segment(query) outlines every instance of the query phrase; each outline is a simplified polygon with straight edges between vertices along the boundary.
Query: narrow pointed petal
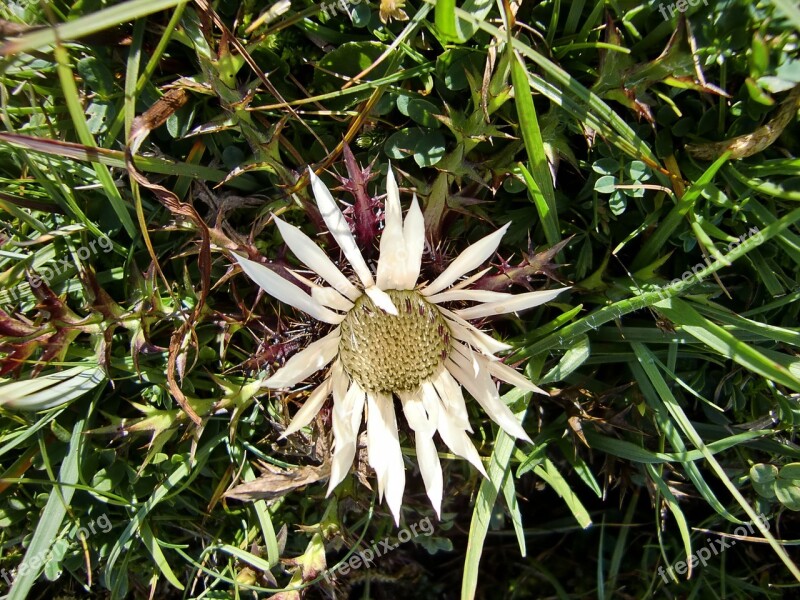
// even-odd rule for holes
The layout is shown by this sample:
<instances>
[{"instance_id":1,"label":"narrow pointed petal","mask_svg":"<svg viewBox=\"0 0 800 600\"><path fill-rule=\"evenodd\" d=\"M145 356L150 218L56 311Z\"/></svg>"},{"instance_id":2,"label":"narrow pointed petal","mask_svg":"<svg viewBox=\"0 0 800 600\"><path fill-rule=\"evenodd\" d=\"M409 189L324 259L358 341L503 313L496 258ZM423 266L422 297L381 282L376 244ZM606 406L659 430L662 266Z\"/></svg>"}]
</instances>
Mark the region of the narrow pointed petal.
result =
<instances>
[{"instance_id":1,"label":"narrow pointed petal","mask_svg":"<svg viewBox=\"0 0 800 600\"><path fill-rule=\"evenodd\" d=\"M338 385L334 382L333 430L335 443L333 455L331 461L331 471L327 495L331 493L347 475L355 457L358 435L358 430L362 417L365 400L365 393L354 381L343 397L336 398Z\"/></svg>"},{"instance_id":2,"label":"narrow pointed petal","mask_svg":"<svg viewBox=\"0 0 800 600\"><path fill-rule=\"evenodd\" d=\"M390 315L398 315L398 312L389 295L387 294L381 289L376 286L366 289L365 292L376 305Z\"/></svg>"},{"instance_id":3,"label":"narrow pointed petal","mask_svg":"<svg viewBox=\"0 0 800 600\"><path fill-rule=\"evenodd\" d=\"M417 461L425 486L427 494L435 511L438 518L441 518L441 507L443 492L443 478L440 460L432 437L422 434L415 434L415 443L417 454Z\"/></svg>"},{"instance_id":4,"label":"narrow pointed petal","mask_svg":"<svg viewBox=\"0 0 800 600\"><path fill-rule=\"evenodd\" d=\"M428 296L438 293L451 285L460 277L472 271L480 266L494 253L510 224L508 223L502 228L474 243L465 250L449 265L447 269L428 286L422 290L423 295Z\"/></svg>"},{"instance_id":5,"label":"narrow pointed petal","mask_svg":"<svg viewBox=\"0 0 800 600\"><path fill-rule=\"evenodd\" d=\"M354 304L348 299L332 287L326 287L311 285L311 294L312 298L324 306L336 310L346 312L353 308Z\"/></svg>"},{"instance_id":6,"label":"narrow pointed petal","mask_svg":"<svg viewBox=\"0 0 800 600\"><path fill-rule=\"evenodd\" d=\"M435 389L431 390L422 386L422 399L423 405L427 414L428 421L435 427L438 427L439 411L441 410L445 410L438 394Z\"/></svg>"},{"instance_id":7,"label":"narrow pointed petal","mask_svg":"<svg viewBox=\"0 0 800 600\"><path fill-rule=\"evenodd\" d=\"M400 397L406 419L415 434L415 443L417 451L417 461L426 487L426 491L438 517L440 513L443 489L441 465L433 440L433 435L436 430L436 421L431 422L427 415L424 403L420 396L420 392L400 392L396 395ZM436 414L438 419L438 410Z\"/></svg>"},{"instance_id":8,"label":"narrow pointed petal","mask_svg":"<svg viewBox=\"0 0 800 600\"><path fill-rule=\"evenodd\" d=\"M531 440L511 410L502 401L485 365L486 361L481 357L473 354L467 349L473 355L468 359L456 353L452 353L448 360L448 369L481 406L488 416L507 433L512 436L530 442ZM476 362L479 366L477 373L473 373L473 366Z\"/></svg>"},{"instance_id":9,"label":"narrow pointed petal","mask_svg":"<svg viewBox=\"0 0 800 600\"><path fill-rule=\"evenodd\" d=\"M377 285L381 290L394 289L403 289L400 287L405 278L405 273L408 261L403 231L403 222L398 187L390 166L387 178L387 191L385 203L384 229L381 235L380 248L380 255L377 268Z\"/></svg>"},{"instance_id":10,"label":"narrow pointed petal","mask_svg":"<svg viewBox=\"0 0 800 600\"><path fill-rule=\"evenodd\" d=\"M438 430L442 440L452 453L467 460L476 467L484 477L488 477L480 457L472 442L466 432L457 425L447 411L443 410L439 412Z\"/></svg>"},{"instance_id":11,"label":"narrow pointed petal","mask_svg":"<svg viewBox=\"0 0 800 600\"><path fill-rule=\"evenodd\" d=\"M450 288L452 290L466 289L490 271L493 270L491 266L483 269L475 273L469 277L462 280L457 283Z\"/></svg>"},{"instance_id":12,"label":"narrow pointed petal","mask_svg":"<svg viewBox=\"0 0 800 600\"><path fill-rule=\"evenodd\" d=\"M454 338L466 344L468 344L476 348L489 357L494 357L492 349L495 345L490 346L484 343L484 340L478 336L474 335L469 329L457 323L450 322L448 324L451 333Z\"/></svg>"},{"instance_id":13,"label":"narrow pointed petal","mask_svg":"<svg viewBox=\"0 0 800 600\"><path fill-rule=\"evenodd\" d=\"M454 423L462 429L472 432L472 428L469 419L466 405L462 390L460 386L447 369L443 367L437 373L434 377L432 384L436 393L441 400L441 403L454 420Z\"/></svg>"},{"instance_id":14,"label":"narrow pointed petal","mask_svg":"<svg viewBox=\"0 0 800 600\"><path fill-rule=\"evenodd\" d=\"M296 432L309 424L317 414L327 399L331 392L332 388L332 377L329 376L312 392L298 411L287 428L281 435L279 439L283 439Z\"/></svg>"},{"instance_id":15,"label":"narrow pointed petal","mask_svg":"<svg viewBox=\"0 0 800 600\"><path fill-rule=\"evenodd\" d=\"M436 422L431 423L426 413L425 407L421 395L421 390L413 392L407 392L399 391L397 394L401 401L406 419L410 427L417 433L430 436L435 432Z\"/></svg>"},{"instance_id":16,"label":"narrow pointed petal","mask_svg":"<svg viewBox=\"0 0 800 600\"><path fill-rule=\"evenodd\" d=\"M288 388L307 378L312 374L326 366L338 353L340 337L340 328L337 328L324 337L312 343L301 351L293 355L286 364L263 383L264 386L273 389Z\"/></svg>"},{"instance_id":17,"label":"narrow pointed petal","mask_svg":"<svg viewBox=\"0 0 800 600\"><path fill-rule=\"evenodd\" d=\"M345 389L345 397L349 393L354 394L355 398L350 414L350 418L349 425L353 440L357 443L359 431L362 421L366 398L366 392L356 383L351 381L349 377L341 367L342 376L342 380L346 382L342 389ZM334 393L338 382L334 379ZM356 390L351 390L354 385ZM347 405L347 400L344 404Z\"/></svg>"},{"instance_id":18,"label":"narrow pointed petal","mask_svg":"<svg viewBox=\"0 0 800 600\"><path fill-rule=\"evenodd\" d=\"M472 325L451 311L439 306L438 308L448 321L448 325L453 336L462 341L468 343L490 357L496 353L511 349L511 346L495 339Z\"/></svg>"},{"instance_id":19,"label":"narrow pointed petal","mask_svg":"<svg viewBox=\"0 0 800 600\"><path fill-rule=\"evenodd\" d=\"M336 360L331 367L332 391L335 402L343 401L344 397L350 386L350 381L349 377L344 369L343 364L341 360Z\"/></svg>"},{"instance_id":20,"label":"narrow pointed petal","mask_svg":"<svg viewBox=\"0 0 800 600\"><path fill-rule=\"evenodd\" d=\"M369 412L367 421L368 458L371 466L375 469L378 480L379 495L385 493L387 503L398 525L405 482L405 471L393 403L391 397L386 394L371 394L367 395Z\"/></svg>"},{"instance_id":21,"label":"narrow pointed petal","mask_svg":"<svg viewBox=\"0 0 800 600\"><path fill-rule=\"evenodd\" d=\"M503 363L498 361L487 361L487 367L488 371L497 378L516 387L529 391L538 393L549 396L549 394L534 384L523 374Z\"/></svg>"},{"instance_id":22,"label":"narrow pointed petal","mask_svg":"<svg viewBox=\"0 0 800 600\"><path fill-rule=\"evenodd\" d=\"M352 233L342 213L325 184L309 169L311 185L320 212L330 232L340 247L365 288L374 286L374 280L371 272L364 259Z\"/></svg>"},{"instance_id":23,"label":"narrow pointed petal","mask_svg":"<svg viewBox=\"0 0 800 600\"><path fill-rule=\"evenodd\" d=\"M353 302L362 294L341 272L320 247L315 243L298 228L285 222L277 217L273 217L285 242L295 256L309 268L326 281L338 291Z\"/></svg>"},{"instance_id":24,"label":"narrow pointed petal","mask_svg":"<svg viewBox=\"0 0 800 600\"><path fill-rule=\"evenodd\" d=\"M311 290L311 298L328 308L348 312L354 305L351 301L332 287L322 286L319 285L291 269L287 269L292 276L305 285Z\"/></svg>"},{"instance_id":25,"label":"narrow pointed petal","mask_svg":"<svg viewBox=\"0 0 800 600\"><path fill-rule=\"evenodd\" d=\"M387 464L386 457L381 448L380 443L380 437L377 431L380 427L379 420L379 416L372 416L377 413L377 408L373 410L375 399L367 395L367 454L368 462L375 473L377 482L378 502L382 502L385 493Z\"/></svg>"},{"instance_id":26,"label":"narrow pointed petal","mask_svg":"<svg viewBox=\"0 0 800 600\"><path fill-rule=\"evenodd\" d=\"M450 302L455 301L494 302L507 299L513 296L513 294L488 290L468 290L470 289L456 290L452 289L427 297L428 301L434 303Z\"/></svg>"},{"instance_id":27,"label":"narrow pointed petal","mask_svg":"<svg viewBox=\"0 0 800 600\"><path fill-rule=\"evenodd\" d=\"M520 311L544 304L552 300L571 287L566 287L558 289L538 291L515 295L510 299L489 303L454 311L458 315L465 319L474 319L491 316Z\"/></svg>"},{"instance_id":28,"label":"narrow pointed petal","mask_svg":"<svg viewBox=\"0 0 800 600\"><path fill-rule=\"evenodd\" d=\"M270 269L258 263L234 254L235 258L242 269L250 278L269 295L306 313L317 320L331 324L339 324L345 316L337 314L321 305L302 289L275 273Z\"/></svg>"},{"instance_id":29,"label":"narrow pointed petal","mask_svg":"<svg viewBox=\"0 0 800 600\"><path fill-rule=\"evenodd\" d=\"M425 231L424 218L417 199L414 193L409 210L406 215L403 231L407 257L405 276L400 289L413 289L416 285L420 275L421 263L425 242Z\"/></svg>"}]
</instances>

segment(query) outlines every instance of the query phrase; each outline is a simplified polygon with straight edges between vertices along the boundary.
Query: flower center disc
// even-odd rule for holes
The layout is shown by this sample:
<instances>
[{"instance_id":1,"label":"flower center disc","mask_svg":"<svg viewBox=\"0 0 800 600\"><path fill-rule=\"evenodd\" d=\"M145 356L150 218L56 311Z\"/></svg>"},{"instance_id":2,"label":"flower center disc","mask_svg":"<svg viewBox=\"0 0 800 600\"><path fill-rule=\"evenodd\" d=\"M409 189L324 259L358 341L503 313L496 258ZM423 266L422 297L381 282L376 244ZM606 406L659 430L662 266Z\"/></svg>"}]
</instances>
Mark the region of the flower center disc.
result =
<instances>
[{"instance_id":1,"label":"flower center disc","mask_svg":"<svg viewBox=\"0 0 800 600\"><path fill-rule=\"evenodd\" d=\"M366 391L390 393L394 391L410 391L418 388L421 383L432 376L447 355L450 347L450 332L438 309L429 303L417 292L410 290L386 290L398 311L396 316L385 313L365 294L360 297L341 323L340 357L348 373Z\"/></svg>"}]
</instances>

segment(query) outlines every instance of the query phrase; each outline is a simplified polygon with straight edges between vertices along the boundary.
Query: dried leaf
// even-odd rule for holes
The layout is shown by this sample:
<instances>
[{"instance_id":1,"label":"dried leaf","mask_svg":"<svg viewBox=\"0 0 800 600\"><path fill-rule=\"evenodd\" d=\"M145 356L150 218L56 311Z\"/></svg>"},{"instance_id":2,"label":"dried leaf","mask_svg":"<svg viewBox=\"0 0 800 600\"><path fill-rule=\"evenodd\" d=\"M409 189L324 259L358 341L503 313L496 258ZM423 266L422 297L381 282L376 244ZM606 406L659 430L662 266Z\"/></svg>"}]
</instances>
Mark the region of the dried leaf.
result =
<instances>
[{"instance_id":1,"label":"dried leaf","mask_svg":"<svg viewBox=\"0 0 800 600\"><path fill-rule=\"evenodd\" d=\"M685 148L688 153L698 159L711 161L715 160L725 152L731 151L731 160L738 160L761 152L775 142L780 136L788 125L793 122L796 113L800 104L800 85L796 85L782 103L778 112L775 117L752 133L739 136L719 142L702 144L687 144Z\"/></svg>"},{"instance_id":2,"label":"dried leaf","mask_svg":"<svg viewBox=\"0 0 800 600\"><path fill-rule=\"evenodd\" d=\"M185 104L190 97L184 89L171 89L142 115L134 120L125 154L127 171L135 181L152 192L173 215L190 220L196 227L201 237L198 259L198 264L201 275L201 287L199 297L192 314L186 318L178 329L174 331L170 339L167 372L167 380L171 394L197 425L201 425L201 419L188 403L176 379L175 374L184 341L187 337L193 337L193 326L201 313L210 288L210 268L211 262L209 229L192 205L183 202L171 191L160 185L151 183L135 166L133 156L151 131L166 122L167 118ZM158 265L156 254L148 237L144 238L154 264Z\"/></svg>"},{"instance_id":3,"label":"dried leaf","mask_svg":"<svg viewBox=\"0 0 800 600\"><path fill-rule=\"evenodd\" d=\"M302 466L291 470L266 472L257 479L237 486L226 493L224 497L245 501L267 500L278 498L294 490L328 478L330 471L330 463L326 462L319 466Z\"/></svg>"}]
</instances>

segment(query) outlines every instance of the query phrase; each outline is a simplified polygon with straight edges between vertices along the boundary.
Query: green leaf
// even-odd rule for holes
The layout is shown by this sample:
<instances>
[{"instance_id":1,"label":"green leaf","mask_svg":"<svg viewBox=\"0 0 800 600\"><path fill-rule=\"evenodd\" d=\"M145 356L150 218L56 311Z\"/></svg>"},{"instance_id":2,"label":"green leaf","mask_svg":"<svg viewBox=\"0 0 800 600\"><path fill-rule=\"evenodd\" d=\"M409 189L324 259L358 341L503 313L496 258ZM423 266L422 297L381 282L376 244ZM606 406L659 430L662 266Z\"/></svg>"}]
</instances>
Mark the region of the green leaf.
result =
<instances>
[{"instance_id":1,"label":"green leaf","mask_svg":"<svg viewBox=\"0 0 800 600\"><path fill-rule=\"evenodd\" d=\"M762 464L754 464L750 470L750 477L753 483L766 484L772 484L777 478L778 474L778 470L776 466L769 464Z\"/></svg>"},{"instance_id":2,"label":"green leaf","mask_svg":"<svg viewBox=\"0 0 800 600\"><path fill-rule=\"evenodd\" d=\"M432 115L442 114L442 110L430 101L418 98L406 94L402 94L397 97L397 106L399 111L424 127L435 128L441 126L441 122Z\"/></svg>"},{"instance_id":3,"label":"green leaf","mask_svg":"<svg viewBox=\"0 0 800 600\"><path fill-rule=\"evenodd\" d=\"M780 471L778 476L782 479L800 481L800 463L790 463L781 467Z\"/></svg>"},{"instance_id":4,"label":"green leaf","mask_svg":"<svg viewBox=\"0 0 800 600\"><path fill-rule=\"evenodd\" d=\"M615 159L611 158L600 158L592 164L592 170L601 175L615 175L619 172L620 166L619 162Z\"/></svg>"},{"instance_id":5,"label":"green leaf","mask_svg":"<svg viewBox=\"0 0 800 600\"><path fill-rule=\"evenodd\" d=\"M470 79L468 75L477 78L482 69L478 54L466 49L456 47L448 49L437 57L436 64L436 74L443 82L446 88L451 91L466 90L470 85Z\"/></svg>"},{"instance_id":6,"label":"green leaf","mask_svg":"<svg viewBox=\"0 0 800 600\"><path fill-rule=\"evenodd\" d=\"M435 24L438 32L443 41L465 44L478 30L473 21L456 17L456 5L455 0L437 0L435 11ZM466 0L462 9L478 20L484 20L494 5L493 0Z\"/></svg>"},{"instance_id":7,"label":"green leaf","mask_svg":"<svg viewBox=\"0 0 800 600\"><path fill-rule=\"evenodd\" d=\"M81 59L76 63L76 69L83 80L84 86L94 94L97 94L100 99L107 100L115 91L115 86L113 76L109 69L104 62L97 57L93 56L89 56Z\"/></svg>"},{"instance_id":8,"label":"green leaf","mask_svg":"<svg viewBox=\"0 0 800 600\"><path fill-rule=\"evenodd\" d=\"M437 131L429 131L417 139L414 148L414 161L421 167L430 167L438 163L444 157L446 150L446 141L444 135Z\"/></svg>"},{"instance_id":9,"label":"green leaf","mask_svg":"<svg viewBox=\"0 0 800 600\"><path fill-rule=\"evenodd\" d=\"M455 17L455 0L437 0L435 8L434 19L436 28L441 38L446 42L455 42L460 41L456 28Z\"/></svg>"},{"instance_id":10,"label":"green leaf","mask_svg":"<svg viewBox=\"0 0 800 600\"><path fill-rule=\"evenodd\" d=\"M627 164L626 163L625 172L633 181L643 181L649 179L648 169L645 163L638 160L634 160Z\"/></svg>"},{"instance_id":11,"label":"green leaf","mask_svg":"<svg viewBox=\"0 0 800 600\"><path fill-rule=\"evenodd\" d=\"M759 496L771 500L775 497L775 482L778 478L778 468L774 465L757 464L750 467L750 481L753 485L753 488Z\"/></svg>"},{"instance_id":12,"label":"green leaf","mask_svg":"<svg viewBox=\"0 0 800 600\"><path fill-rule=\"evenodd\" d=\"M610 194L614 192L618 183L618 181L616 177L608 175L599 178L595 183L594 188L596 192L603 194Z\"/></svg>"},{"instance_id":13,"label":"green leaf","mask_svg":"<svg viewBox=\"0 0 800 600\"><path fill-rule=\"evenodd\" d=\"M629 190L620 190L614 192L609 199L609 207L613 215L618 216L624 213L627 207L627 200L626 195Z\"/></svg>"},{"instance_id":14,"label":"green leaf","mask_svg":"<svg viewBox=\"0 0 800 600\"><path fill-rule=\"evenodd\" d=\"M418 127L413 127L400 130L389 136L384 143L384 150L390 160L401 160L413 155L418 142L425 134L424 130Z\"/></svg>"},{"instance_id":15,"label":"green leaf","mask_svg":"<svg viewBox=\"0 0 800 600\"><path fill-rule=\"evenodd\" d=\"M800 511L800 486L794 480L778 480L775 484L775 495L780 503L790 510L795 511Z\"/></svg>"}]
</instances>

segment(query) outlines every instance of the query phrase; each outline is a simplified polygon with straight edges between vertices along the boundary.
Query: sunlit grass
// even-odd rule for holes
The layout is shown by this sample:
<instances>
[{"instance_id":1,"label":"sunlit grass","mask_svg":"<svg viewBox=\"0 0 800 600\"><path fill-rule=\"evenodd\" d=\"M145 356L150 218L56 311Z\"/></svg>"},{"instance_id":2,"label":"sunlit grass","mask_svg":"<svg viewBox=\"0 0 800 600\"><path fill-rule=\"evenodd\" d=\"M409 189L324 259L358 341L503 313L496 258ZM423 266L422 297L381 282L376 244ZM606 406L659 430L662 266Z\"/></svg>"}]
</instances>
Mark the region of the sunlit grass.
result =
<instances>
[{"instance_id":1,"label":"sunlit grass","mask_svg":"<svg viewBox=\"0 0 800 600\"><path fill-rule=\"evenodd\" d=\"M798 13L792 2L701 4L666 23L656 3L637 5L555 0L537 4L406 2L409 20L381 24L378 3L344 3L326 9L304 1L267 23L252 4L131 0L117 3L7 3L0 7L0 361L0 588L11 599L97 592L113 597L242 597L254 592L292 597L456 597L781 596L800 582L792 551L800 506L800 451L795 444L800 390L798 148ZM342 568L358 551L399 534L363 459L331 498L325 499L331 424L325 409L310 427L284 441L277 439L313 387L278 394L259 387L266 375L325 330L254 291L232 266L233 252L296 269L270 217L277 214L328 246L307 183L309 165L331 186L362 218L357 236L371 261L389 160L399 174L404 207L415 192L423 207L429 245L424 264L430 277L492 227L511 221L485 289L573 284L571 294L514 318L486 322L484 329L514 346L508 359L550 394L544 398L504 386L503 398L523 421L534 444L516 443L473 407L469 417L489 478L443 451L445 494L441 522L432 514L415 462L411 430L400 433L407 474L403 523L432 519L434 532L402 544L367 568ZM681 572L674 566L729 538L737 544ZM720 150L725 140L737 140L734 154Z\"/></svg>"}]
</instances>

